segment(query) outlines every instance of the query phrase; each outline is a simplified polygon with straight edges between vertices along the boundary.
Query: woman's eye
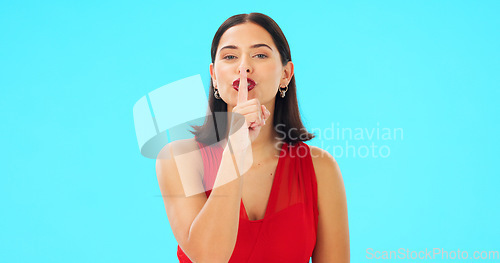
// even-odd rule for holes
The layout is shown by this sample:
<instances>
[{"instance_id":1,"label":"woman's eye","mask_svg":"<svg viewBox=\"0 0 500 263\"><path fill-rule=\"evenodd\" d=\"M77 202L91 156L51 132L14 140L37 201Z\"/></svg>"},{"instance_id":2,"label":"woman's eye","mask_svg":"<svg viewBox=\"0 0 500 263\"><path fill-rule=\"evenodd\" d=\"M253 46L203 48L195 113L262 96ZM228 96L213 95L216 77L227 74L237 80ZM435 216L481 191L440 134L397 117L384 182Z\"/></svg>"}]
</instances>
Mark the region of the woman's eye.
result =
<instances>
[{"instance_id":1,"label":"woman's eye","mask_svg":"<svg viewBox=\"0 0 500 263\"><path fill-rule=\"evenodd\" d=\"M222 58L226 60L231 60L237 58L233 55L227 55ZM258 54L254 56L257 56L255 57L262 58L267 58L268 56L264 54Z\"/></svg>"}]
</instances>

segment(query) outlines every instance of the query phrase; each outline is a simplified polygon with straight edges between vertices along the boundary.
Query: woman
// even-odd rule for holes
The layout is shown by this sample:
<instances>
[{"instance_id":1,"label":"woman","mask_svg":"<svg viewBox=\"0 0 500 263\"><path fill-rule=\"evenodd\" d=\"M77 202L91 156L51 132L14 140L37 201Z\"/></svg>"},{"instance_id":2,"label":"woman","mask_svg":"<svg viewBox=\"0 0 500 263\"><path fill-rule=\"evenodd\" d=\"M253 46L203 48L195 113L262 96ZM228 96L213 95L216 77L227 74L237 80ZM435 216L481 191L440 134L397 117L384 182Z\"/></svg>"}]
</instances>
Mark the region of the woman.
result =
<instances>
[{"instance_id":1,"label":"woman","mask_svg":"<svg viewBox=\"0 0 500 263\"><path fill-rule=\"evenodd\" d=\"M336 161L329 153L319 148L302 143L315 137L306 131L301 122L296 95L294 69L287 40L278 26L270 17L259 13L235 15L226 20L217 31L212 42L210 72L211 76L209 104L211 113L223 112L222 116L209 114L202 126L195 126L195 139L170 143L162 151L165 156L176 156L176 151L197 150L184 162L175 158L157 158L157 174L167 213L174 235L179 244L178 255L180 262L308 262L311 257L313 262L349 262L349 237L346 198L342 177ZM180 171L191 176L189 180L180 175ZM185 181L190 181L191 190L187 190ZM191 195L192 189L202 189Z\"/></svg>"}]
</instances>

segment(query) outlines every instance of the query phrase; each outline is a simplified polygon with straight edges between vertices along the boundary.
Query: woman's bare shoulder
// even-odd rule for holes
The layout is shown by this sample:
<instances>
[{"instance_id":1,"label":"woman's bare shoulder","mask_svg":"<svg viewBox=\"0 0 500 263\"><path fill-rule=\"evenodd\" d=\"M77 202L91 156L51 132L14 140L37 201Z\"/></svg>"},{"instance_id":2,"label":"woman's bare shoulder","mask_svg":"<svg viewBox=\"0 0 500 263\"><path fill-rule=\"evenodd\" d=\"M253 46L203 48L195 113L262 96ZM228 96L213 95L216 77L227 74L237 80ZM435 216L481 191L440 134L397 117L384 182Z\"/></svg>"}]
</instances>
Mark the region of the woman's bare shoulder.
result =
<instances>
[{"instance_id":1,"label":"woman's bare shoulder","mask_svg":"<svg viewBox=\"0 0 500 263\"><path fill-rule=\"evenodd\" d=\"M342 178L338 164L334 157L327 151L316 146L308 145L309 147L312 160L318 183L319 184L325 181L331 182L342 183Z\"/></svg>"},{"instance_id":2,"label":"woman's bare shoulder","mask_svg":"<svg viewBox=\"0 0 500 263\"><path fill-rule=\"evenodd\" d=\"M173 156L172 155L176 156L191 152L198 151L199 151L199 148L196 142L195 138L188 138L190 139L185 139L173 141L165 145L160 151L158 155L158 159L169 159Z\"/></svg>"},{"instance_id":3,"label":"woman's bare shoulder","mask_svg":"<svg viewBox=\"0 0 500 263\"><path fill-rule=\"evenodd\" d=\"M323 168L323 166L327 166L329 165L336 164L337 163L334 157L327 151L323 149L316 146L308 145L313 163L319 167L319 168Z\"/></svg>"},{"instance_id":4,"label":"woman's bare shoulder","mask_svg":"<svg viewBox=\"0 0 500 263\"><path fill-rule=\"evenodd\" d=\"M162 148L158 156L157 161L166 160L170 160L175 162L178 169L182 165L185 170L188 165L191 169L195 169L198 173L202 171L203 167L203 164L199 146L194 138L178 140L169 143Z\"/></svg>"}]
</instances>

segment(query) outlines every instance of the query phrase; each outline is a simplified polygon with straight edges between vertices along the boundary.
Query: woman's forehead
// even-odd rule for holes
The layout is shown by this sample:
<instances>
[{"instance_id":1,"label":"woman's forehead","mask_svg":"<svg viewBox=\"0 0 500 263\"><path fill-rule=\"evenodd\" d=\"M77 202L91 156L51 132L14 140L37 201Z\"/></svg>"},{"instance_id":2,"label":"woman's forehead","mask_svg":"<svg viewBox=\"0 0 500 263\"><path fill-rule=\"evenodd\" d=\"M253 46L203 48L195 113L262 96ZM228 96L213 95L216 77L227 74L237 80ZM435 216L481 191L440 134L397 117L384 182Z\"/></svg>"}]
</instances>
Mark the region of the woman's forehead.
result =
<instances>
[{"instance_id":1,"label":"woman's forehead","mask_svg":"<svg viewBox=\"0 0 500 263\"><path fill-rule=\"evenodd\" d=\"M260 26L253 23L245 23L243 24L237 25L230 28L223 34L220 40L218 50L219 50L226 46L235 46L238 48L250 48L258 44L265 44L269 46L274 50L276 50L273 40L271 36L265 29Z\"/></svg>"}]
</instances>

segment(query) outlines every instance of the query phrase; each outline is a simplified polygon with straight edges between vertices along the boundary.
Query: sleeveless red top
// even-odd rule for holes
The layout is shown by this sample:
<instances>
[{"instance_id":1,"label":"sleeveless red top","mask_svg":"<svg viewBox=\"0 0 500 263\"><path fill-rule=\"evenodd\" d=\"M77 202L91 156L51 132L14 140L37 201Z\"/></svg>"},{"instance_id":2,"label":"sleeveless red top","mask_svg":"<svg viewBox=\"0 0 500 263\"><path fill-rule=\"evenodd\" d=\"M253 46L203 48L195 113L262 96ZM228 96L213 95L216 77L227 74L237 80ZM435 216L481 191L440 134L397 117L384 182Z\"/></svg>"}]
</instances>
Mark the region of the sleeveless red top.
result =
<instances>
[{"instance_id":1,"label":"sleeveless red top","mask_svg":"<svg viewBox=\"0 0 500 263\"><path fill-rule=\"evenodd\" d=\"M317 188L316 177L309 148L306 144L300 142L293 146L283 143L270 194L264 218L259 220L249 220L243 203L241 200L239 226L236 244L229 262L233 263L248 262L267 262L308 263L315 247L318 220L317 197ZM203 181L205 189L212 189L222 156L223 149L217 144L210 146L198 143L204 164L204 172ZM177 255L180 263L192 263L178 245ZM208 198L211 190L205 192Z\"/></svg>"}]
</instances>

